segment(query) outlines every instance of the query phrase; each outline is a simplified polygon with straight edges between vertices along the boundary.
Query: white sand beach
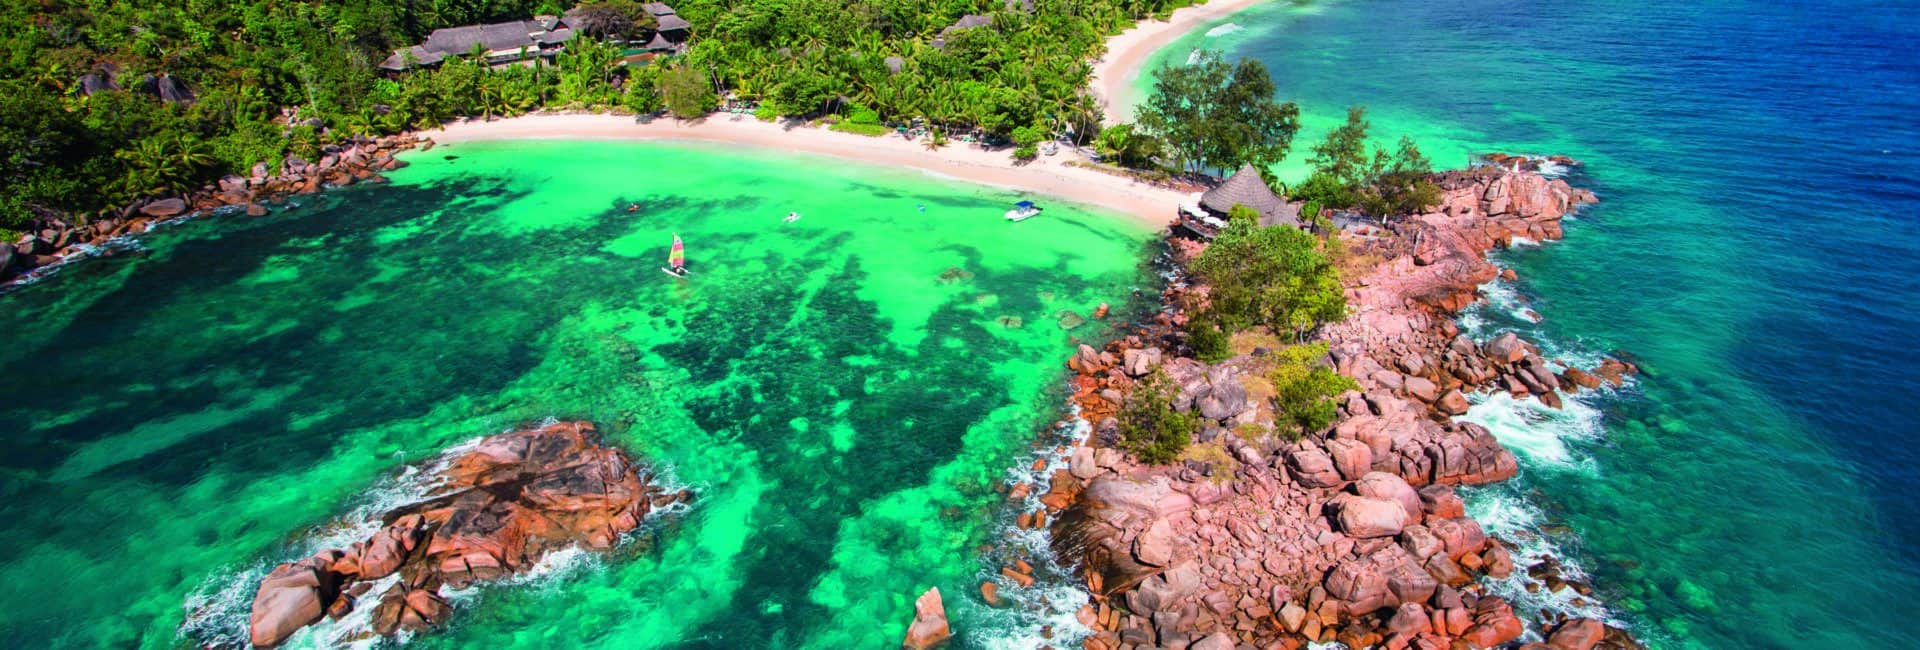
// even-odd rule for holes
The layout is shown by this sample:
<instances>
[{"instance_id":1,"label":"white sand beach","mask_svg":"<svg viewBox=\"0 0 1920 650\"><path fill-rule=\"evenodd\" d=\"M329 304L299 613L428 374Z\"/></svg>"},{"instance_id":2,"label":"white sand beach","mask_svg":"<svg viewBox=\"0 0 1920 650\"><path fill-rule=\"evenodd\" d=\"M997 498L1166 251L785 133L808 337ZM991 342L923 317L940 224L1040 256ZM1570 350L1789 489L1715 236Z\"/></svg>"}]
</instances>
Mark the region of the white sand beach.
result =
<instances>
[{"instance_id":1,"label":"white sand beach","mask_svg":"<svg viewBox=\"0 0 1920 650\"><path fill-rule=\"evenodd\" d=\"M1099 171L1065 164L1084 159L1068 149L1021 165L1006 151L987 151L956 140L937 150L928 150L921 142L894 135L873 137L760 121L748 116L721 113L690 122L664 117L641 123L632 116L602 114L542 113L504 119L459 122L419 134L443 145L480 140L521 139L619 139L703 141L826 155L886 166L906 167L977 183L1043 194L1124 214L1153 229L1168 225L1187 194Z\"/></svg>"},{"instance_id":2,"label":"white sand beach","mask_svg":"<svg viewBox=\"0 0 1920 650\"><path fill-rule=\"evenodd\" d=\"M1168 21L1145 21L1107 41L1107 54L1094 67L1090 86L1105 105L1104 121L1109 124L1130 121L1138 98L1133 96L1132 85L1141 72L1141 67L1152 53L1192 30L1257 4L1265 0L1214 0L1205 4L1184 8L1173 12Z\"/></svg>"},{"instance_id":3,"label":"white sand beach","mask_svg":"<svg viewBox=\"0 0 1920 650\"><path fill-rule=\"evenodd\" d=\"M922 142L893 135L870 137L789 124L763 122L744 115L718 113L700 120L686 121L665 117L642 122L631 116L605 114L541 113L513 118L460 122L420 134L444 145L467 141L532 138L670 140L703 141L810 153L856 160L871 164L907 167L967 181L1043 194L1128 215L1155 229L1167 225L1189 194L1066 163L1085 160L1071 150L1019 164L1007 151L988 151L957 141L937 150L928 150ZM1147 56L1185 33L1263 0L1216 0L1174 12L1168 21L1146 21L1109 40L1106 55L1094 65L1092 87L1105 103L1105 120L1111 124L1130 118L1133 100L1129 89Z\"/></svg>"}]
</instances>

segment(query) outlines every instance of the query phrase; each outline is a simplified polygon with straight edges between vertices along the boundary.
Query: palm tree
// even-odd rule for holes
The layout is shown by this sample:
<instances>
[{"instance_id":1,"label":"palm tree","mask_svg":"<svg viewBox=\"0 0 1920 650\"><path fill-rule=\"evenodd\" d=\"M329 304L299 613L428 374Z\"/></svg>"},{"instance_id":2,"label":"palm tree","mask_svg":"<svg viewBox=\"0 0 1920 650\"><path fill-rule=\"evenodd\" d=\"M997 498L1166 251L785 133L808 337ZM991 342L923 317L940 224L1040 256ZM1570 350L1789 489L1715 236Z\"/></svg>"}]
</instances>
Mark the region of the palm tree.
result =
<instances>
[{"instance_id":1,"label":"palm tree","mask_svg":"<svg viewBox=\"0 0 1920 650\"><path fill-rule=\"evenodd\" d=\"M129 172L124 182L128 192L139 195L184 192L193 186L200 172L213 164L214 158L209 147L199 139L182 134L176 134L169 138L154 137L142 140L133 148L116 152L115 156L126 164Z\"/></svg>"}]
</instances>

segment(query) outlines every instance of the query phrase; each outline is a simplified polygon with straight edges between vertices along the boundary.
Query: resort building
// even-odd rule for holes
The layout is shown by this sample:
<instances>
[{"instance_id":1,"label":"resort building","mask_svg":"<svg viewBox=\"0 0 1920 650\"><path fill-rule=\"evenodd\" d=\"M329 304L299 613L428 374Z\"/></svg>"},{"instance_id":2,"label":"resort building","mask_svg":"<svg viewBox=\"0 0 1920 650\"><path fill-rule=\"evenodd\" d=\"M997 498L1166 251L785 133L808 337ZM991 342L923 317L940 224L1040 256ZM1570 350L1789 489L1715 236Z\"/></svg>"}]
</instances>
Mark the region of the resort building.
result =
<instances>
[{"instance_id":1,"label":"resort building","mask_svg":"<svg viewBox=\"0 0 1920 650\"><path fill-rule=\"evenodd\" d=\"M1175 227L1203 239L1212 239L1226 226L1230 210L1236 205L1244 205L1259 213L1259 224L1263 226L1285 225L1298 228L1302 225L1298 206L1289 203L1271 190L1255 167L1249 164L1244 166L1220 185L1196 196L1193 203L1182 206Z\"/></svg>"},{"instance_id":2,"label":"resort building","mask_svg":"<svg viewBox=\"0 0 1920 650\"><path fill-rule=\"evenodd\" d=\"M399 71L422 66L429 67L437 65L449 57L463 56L475 51L476 46L485 50L487 61L492 64L508 64L536 58L553 56L563 49L563 43L574 35L561 19L545 16L533 20L435 29L423 43L396 51L378 66L384 70Z\"/></svg>"},{"instance_id":3,"label":"resort building","mask_svg":"<svg viewBox=\"0 0 1920 650\"><path fill-rule=\"evenodd\" d=\"M497 66L526 62L556 56L563 50L565 43L576 35L575 23L579 22L573 10L564 16L537 16L531 20L435 29L423 43L395 51L377 67L384 70L397 72L416 67L434 67L449 57L464 56L474 52L476 45L484 49L489 63ZM662 53L683 51L692 25L667 4L655 2L644 4L641 8L654 18L656 26L651 35L636 49L640 52Z\"/></svg>"}]
</instances>

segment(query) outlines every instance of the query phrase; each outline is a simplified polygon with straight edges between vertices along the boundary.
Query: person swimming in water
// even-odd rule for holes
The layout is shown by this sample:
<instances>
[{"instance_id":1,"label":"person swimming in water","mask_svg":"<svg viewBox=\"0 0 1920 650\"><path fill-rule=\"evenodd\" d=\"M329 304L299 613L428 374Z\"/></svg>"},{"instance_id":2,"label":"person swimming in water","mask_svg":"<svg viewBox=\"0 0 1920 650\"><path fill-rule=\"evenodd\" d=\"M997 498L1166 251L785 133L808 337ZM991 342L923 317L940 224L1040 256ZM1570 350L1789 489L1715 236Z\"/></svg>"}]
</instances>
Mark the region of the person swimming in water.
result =
<instances>
[{"instance_id":1,"label":"person swimming in water","mask_svg":"<svg viewBox=\"0 0 1920 650\"><path fill-rule=\"evenodd\" d=\"M636 212L639 208L638 203L630 203L626 210L628 213L632 213Z\"/></svg>"},{"instance_id":2,"label":"person swimming in water","mask_svg":"<svg viewBox=\"0 0 1920 650\"><path fill-rule=\"evenodd\" d=\"M801 218L800 214L796 212L790 212L784 219L783 221L789 223L795 222Z\"/></svg>"}]
</instances>

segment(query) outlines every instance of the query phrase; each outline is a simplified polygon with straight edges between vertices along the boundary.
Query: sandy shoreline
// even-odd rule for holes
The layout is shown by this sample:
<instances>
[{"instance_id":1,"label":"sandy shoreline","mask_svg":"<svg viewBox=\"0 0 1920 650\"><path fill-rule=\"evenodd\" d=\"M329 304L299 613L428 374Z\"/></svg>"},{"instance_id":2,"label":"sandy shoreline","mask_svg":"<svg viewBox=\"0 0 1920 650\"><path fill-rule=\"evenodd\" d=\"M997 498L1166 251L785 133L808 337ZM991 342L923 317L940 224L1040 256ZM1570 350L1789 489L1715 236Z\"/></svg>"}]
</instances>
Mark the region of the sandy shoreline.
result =
<instances>
[{"instance_id":1,"label":"sandy shoreline","mask_svg":"<svg viewBox=\"0 0 1920 650\"><path fill-rule=\"evenodd\" d=\"M870 137L805 127L790 128L782 124L762 122L749 116L718 114L693 122L664 118L642 123L629 115L544 113L491 121L465 121L418 133L443 145L474 141L516 139L586 139L673 140L721 143L839 157L876 165L908 167L970 182L1047 195L1124 214L1153 230L1166 226L1189 195L1110 174L1064 164L1082 158L1068 150L1018 166L1007 151L986 151L955 141L936 151L928 151L923 144L896 136Z\"/></svg>"},{"instance_id":2,"label":"sandy shoreline","mask_svg":"<svg viewBox=\"0 0 1920 650\"><path fill-rule=\"evenodd\" d=\"M1084 159L1069 150L1018 165L1006 151L986 151L956 141L939 150L927 150L921 143L892 135L877 138L759 121L746 115L716 114L694 122L663 118L641 123L630 116L598 114L544 113L490 121L463 121L418 134L443 144L488 140L525 139L609 139L698 141L793 151L851 159L870 164L908 167L965 181L1042 194L1118 212L1154 229L1167 225L1188 194L1065 163ZM1130 118L1133 99L1129 87L1143 62L1155 51L1191 30L1254 5L1263 0L1217 0L1174 12L1168 21L1145 21L1108 40L1106 56L1095 63L1090 86L1103 101L1106 121L1111 124Z\"/></svg>"},{"instance_id":3,"label":"sandy shoreline","mask_svg":"<svg viewBox=\"0 0 1920 650\"><path fill-rule=\"evenodd\" d=\"M1109 125L1130 121L1136 99L1130 87L1141 71L1140 67L1151 54L1194 29L1257 4L1264 0L1214 0L1203 5L1188 7L1175 11L1168 21L1144 21L1107 41L1107 54L1094 65L1090 86L1104 104L1104 119Z\"/></svg>"}]
</instances>

